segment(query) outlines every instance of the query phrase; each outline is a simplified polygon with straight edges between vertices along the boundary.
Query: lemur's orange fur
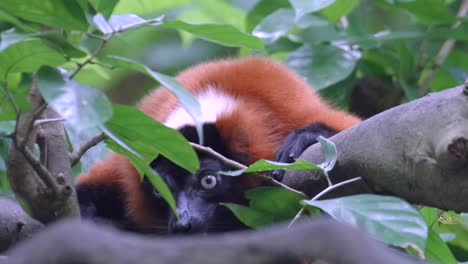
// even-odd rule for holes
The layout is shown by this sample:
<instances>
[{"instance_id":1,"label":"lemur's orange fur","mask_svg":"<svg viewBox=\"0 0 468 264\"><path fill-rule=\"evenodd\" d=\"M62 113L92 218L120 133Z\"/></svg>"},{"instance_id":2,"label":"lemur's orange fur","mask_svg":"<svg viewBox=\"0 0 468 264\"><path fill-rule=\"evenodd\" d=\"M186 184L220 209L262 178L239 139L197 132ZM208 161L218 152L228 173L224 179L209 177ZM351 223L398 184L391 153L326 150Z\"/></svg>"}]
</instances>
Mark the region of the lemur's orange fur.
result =
<instances>
[{"instance_id":1,"label":"lemur's orange fur","mask_svg":"<svg viewBox=\"0 0 468 264\"><path fill-rule=\"evenodd\" d=\"M232 113L219 117L216 122L216 126L232 152L237 153L246 159L239 161L245 164L250 164L260 159L274 159L275 154L283 142L286 136L294 130L313 123L320 123L335 131L342 131L358 123L359 119L352 115L332 108L318 97L305 81L285 67L269 60L255 57L254 58L225 60L203 63L192 67L180 73L176 79L195 96L203 92L207 87L211 87L235 98L238 106ZM127 206L128 216L138 225L156 224L162 220L151 214L151 209L145 200L140 187L140 179L136 171L125 158L112 153L107 160L93 166L89 173L79 177L78 184L104 184L116 186L123 191ZM138 105L139 109L159 122L164 122L175 108L180 107L177 99L166 89L156 89L144 98Z\"/></svg>"}]
</instances>

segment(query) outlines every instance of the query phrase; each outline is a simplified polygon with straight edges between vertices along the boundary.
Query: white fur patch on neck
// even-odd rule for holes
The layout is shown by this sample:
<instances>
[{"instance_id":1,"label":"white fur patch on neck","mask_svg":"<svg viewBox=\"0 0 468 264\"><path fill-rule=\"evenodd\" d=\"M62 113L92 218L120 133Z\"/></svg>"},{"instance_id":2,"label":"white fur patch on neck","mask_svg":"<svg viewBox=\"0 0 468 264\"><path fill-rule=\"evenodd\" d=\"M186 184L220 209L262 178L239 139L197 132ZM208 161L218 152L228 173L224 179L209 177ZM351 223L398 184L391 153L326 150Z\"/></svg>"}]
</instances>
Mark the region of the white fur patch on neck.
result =
<instances>
[{"instance_id":1,"label":"white fur patch on neck","mask_svg":"<svg viewBox=\"0 0 468 264\"><path fill-rule=\"evenodd\" d=\"M203 117L202 116L203 123L214 123L220 115L225 115L231 113L236 109L237 103L234 97L223 93L214 87L208 87L204 92L196 96L196 98L200 104ZM186 111L183 107L179 106L171 112L168 117L164 123L167 126L176 129L180 128L186 125L194 125L194 122L192 118Z\"/></svg>"}]
</instances>

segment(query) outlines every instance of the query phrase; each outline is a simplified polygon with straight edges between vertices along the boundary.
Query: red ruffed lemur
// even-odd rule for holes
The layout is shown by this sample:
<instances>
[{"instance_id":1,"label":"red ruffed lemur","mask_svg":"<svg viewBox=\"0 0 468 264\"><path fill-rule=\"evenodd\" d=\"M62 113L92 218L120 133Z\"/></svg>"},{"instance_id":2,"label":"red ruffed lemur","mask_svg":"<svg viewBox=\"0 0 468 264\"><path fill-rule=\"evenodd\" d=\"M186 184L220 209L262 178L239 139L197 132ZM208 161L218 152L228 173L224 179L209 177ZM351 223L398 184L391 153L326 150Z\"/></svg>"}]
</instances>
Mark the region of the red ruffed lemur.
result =
<instances>
[{"instance_id":1,"label":"red ruffed lemur","mask_svg":"<svg viewBox=\"0 0 468 264\"><path fill-rule=\"evenodd\" d=\"M204 144L226 157L247 165L261 159L291 162L296 158L310 145L316 143L317 136L329 137L360 122L358 118L350 114L334 109L320 98L301 77L279 64L266 59L255 57L251 58L222 60L198 64L180 73L176 79L198 99L202 109L204 125ZM80 176L76 186L83 217L105 218L122 223L133 230L165 234L170 233L197 233L227 231L244 227L228 209L218 203L236 203L245 204L244 192L253 186L246 175L239 177L223 177L217 173L222 170L228 170L221 161L199 152L200 169L193 175L159 155L150 165L161 176L171 190L176 201L179 219L175 217L166 203L146 178L142 182L137 172L126 158L112 153L105 161L95 164L88 173ZM159 88L153 91L139 103L139 109L150 117L178 131L190 142L198 143L198 136L192 119L168 90ZM283 175L277 172L274 177L280 179Z\"/></svg>"}]
</instances>

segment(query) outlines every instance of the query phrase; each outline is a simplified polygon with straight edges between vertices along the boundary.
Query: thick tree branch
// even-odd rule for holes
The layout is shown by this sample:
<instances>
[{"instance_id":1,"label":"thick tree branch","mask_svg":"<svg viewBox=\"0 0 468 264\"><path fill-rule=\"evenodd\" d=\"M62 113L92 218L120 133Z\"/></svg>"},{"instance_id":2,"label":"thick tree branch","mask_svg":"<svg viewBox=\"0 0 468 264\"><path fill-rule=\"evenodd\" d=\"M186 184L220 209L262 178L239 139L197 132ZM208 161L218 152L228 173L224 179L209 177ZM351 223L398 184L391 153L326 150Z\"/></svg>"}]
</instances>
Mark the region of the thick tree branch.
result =
<instances>
[{"instance_id":1,"label":"thick tree branch","mask_svg":"<svg viewBox=\"0 0 468 264\"><path fill-rule=\"evenodd\" d=\"M16 203L8 199L4 198L0 198L0 219L1 223L0 228L0 251L2 252L6 250L11 246L20 241L30 237L38 231L44 227L41 223L33 219L23 211L21 207Z\"/></svg>"},{"instance_id":2,"label":"thick tree branch","mask_svg":"<svg viewBox=\"0 0 468 264\"><path fill-rule=\"evenodd\" d=\"M332 220L323 218L300 223L288 229L285 225L276 225L264 230L236 232L214 235L166 238L158 238L125 233L113 230L107 227L74 221L58 224L41 233L10 251L7 255L7 264L57 264L78 263L97 264L105 263L122 264L132 263L147 264L170 263L198 263L202 264L217 263L231 264L293 263L299 260L310 259L322 260L328 263L345 263L349 264L358 263L419 263L416 259L412 258L371 239L359 230Z\"/></svg>"},{"instance_id":3,"label":"thick tree branch","mask_svg":"<svg viewBox=\"0 0 468 264\"><path fill-rule=\"evenodd\" d=\"M79 216L79 209L75 193L72 185L71 168L62 122L50 122L34 125L37 118L60 118L55 112L45 104L43 99L39 93L36 81L33 81L30 93L30 100L33 107L30 112L19 116L13 136L13 143L10 149L10 157L8 163L8 178L14 192L26 202L35 218L43 222L49 222L67 216ZM40 161L33 153L34 143L38 143L40 155Z\"/></svg>"},{"instance_id":4,"label":"thick tree branch","mask_svg":"<svg viewBox=\"0 0 468 264\"><path fill-rule=\"evenodd\" d=\"M360 176L367 185L361 184L338 189L334 196L359 193L370 191L398 196L414 203L434 206L443 209L462 211L468 211L466 200L468 196L468 131L468 90L463 86L432 94L406 104L396 107L370 118L356 126L330 138L336 145L338 150L338 161L334 170L330 172L330 177L337 182ZM320 174L301 171L286 172L283 183L303 191L309 195L315 195L326 187L326 181ZM307 149L300 158L317 164L323 162L324 156L318 143Z\"/></svg>"}]
</instances>

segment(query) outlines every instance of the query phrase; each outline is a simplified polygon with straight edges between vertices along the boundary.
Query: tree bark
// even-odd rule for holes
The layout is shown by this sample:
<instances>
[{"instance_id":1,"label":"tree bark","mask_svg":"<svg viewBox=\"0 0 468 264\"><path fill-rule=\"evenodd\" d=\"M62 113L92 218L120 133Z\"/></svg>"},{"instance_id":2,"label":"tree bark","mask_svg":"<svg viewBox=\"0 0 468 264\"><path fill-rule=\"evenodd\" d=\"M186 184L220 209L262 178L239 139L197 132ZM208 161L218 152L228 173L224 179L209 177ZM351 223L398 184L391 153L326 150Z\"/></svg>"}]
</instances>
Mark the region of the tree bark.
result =
<instances>
[{"instance_id":1,"label":"tree bark","mask_svg":"<svg viewBox=\"0 0 468 264\"><path fill-rule=\"evenodd\" d=\"M371 191L383 194L389 194L401 197L413 203L428 205L449 210L468 211L468 165L468 90L464 85L437 93L431 94L424 97L391 109L370 118L356 126L330 138L336 145L338 152L338 161L330 176L334 183L356 177L362 177L365 185L344 186L331 196ZM316 194L327 186L321 174L301 171L295 171L286 173L283 183L312 195ZM300 158L318 164L324 161L324 155L318 143L307 149Z\"/></svg>"},{"instance_id":2,"label":"tree bark","mask_svg":"<svg viewBox=\"0 0 468 264\"><path fill-rule=\"evenodd\" d=\"M365 234L354 228L330 219L323 218L300 223L288 229L285 225L276 225L266 229L255 231L244 231L204 236L202 235L187 237L157 238L126 233L110 229L109 227L75 221L60 223L49 228L10 251L4 263L13 264L85 264L100 264L104 263L121 264L135 263L144 264L174 263L227 264L297 263L298 260L311 259L324 261L328 263L344 263L348 264L359 263L398 263L402 264L421 263L416 259L390 248L370 238Z\"/></svg>"},{"instance_id":3,"label":"tree bark","mask_svg":"<svg viewBox=\"0 0 468 264\"><path fill-rule=\"evenodd\" d=\"M43 228L43 225L39 222L33 219L23 211L21 207L16 203L8 199L4 198L0 198L0 252L7 250L11 246L20 241L30 237L37 232Z\"/></svg>"}]
</instances>

